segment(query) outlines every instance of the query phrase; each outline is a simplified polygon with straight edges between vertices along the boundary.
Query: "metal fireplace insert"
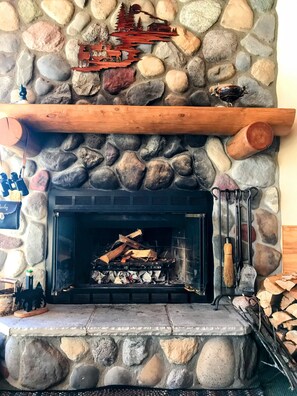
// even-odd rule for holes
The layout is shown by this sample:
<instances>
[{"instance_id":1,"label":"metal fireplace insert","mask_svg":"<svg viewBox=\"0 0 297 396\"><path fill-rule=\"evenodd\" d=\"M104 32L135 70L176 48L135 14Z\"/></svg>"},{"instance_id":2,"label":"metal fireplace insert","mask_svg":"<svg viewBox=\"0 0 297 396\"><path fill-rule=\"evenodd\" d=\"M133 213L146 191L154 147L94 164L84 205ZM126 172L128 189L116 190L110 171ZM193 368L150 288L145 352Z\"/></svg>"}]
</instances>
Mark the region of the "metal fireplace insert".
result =
<instances>
[{"instance_id":1,"label":"metal fireplace insert","mask_svg":"<svg viewBox=\"0 0 297 396\"><path fill-rule=\"evenodd\" d=\"M47 300L52 303L104 304L121 303L173 303L210 302L213 296L212 216L213 199L211 193L204 191L180 191L176 190L131 192L125 191L105 191L82 189L68 191L55 189L49 192L49 217L48 221L49 251L46 265L47 271Z\"/></svg>"}]
</instances>

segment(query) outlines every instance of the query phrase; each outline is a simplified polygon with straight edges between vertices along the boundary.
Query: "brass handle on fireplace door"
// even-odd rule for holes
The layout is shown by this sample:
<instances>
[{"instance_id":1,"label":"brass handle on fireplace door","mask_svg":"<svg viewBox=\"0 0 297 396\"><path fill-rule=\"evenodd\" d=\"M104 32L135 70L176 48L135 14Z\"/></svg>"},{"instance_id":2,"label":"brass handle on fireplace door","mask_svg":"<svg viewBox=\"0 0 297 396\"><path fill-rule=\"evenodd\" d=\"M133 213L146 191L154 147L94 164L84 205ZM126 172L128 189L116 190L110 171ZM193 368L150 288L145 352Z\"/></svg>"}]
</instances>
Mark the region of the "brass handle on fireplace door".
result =
<instances>
[{"instance_id":1,"label":"brass handle on fireplace door","mask_svg":"<svg viewBox=\"0 0 297 396\"><path fill-rule=\"evenodd\" d=\"M193 287L193 286L186 284L185 283L184 288L187 291L196 293L198 295L204 295L203 291L202 291L198 289Z\"/></svg>"}]
</instances>

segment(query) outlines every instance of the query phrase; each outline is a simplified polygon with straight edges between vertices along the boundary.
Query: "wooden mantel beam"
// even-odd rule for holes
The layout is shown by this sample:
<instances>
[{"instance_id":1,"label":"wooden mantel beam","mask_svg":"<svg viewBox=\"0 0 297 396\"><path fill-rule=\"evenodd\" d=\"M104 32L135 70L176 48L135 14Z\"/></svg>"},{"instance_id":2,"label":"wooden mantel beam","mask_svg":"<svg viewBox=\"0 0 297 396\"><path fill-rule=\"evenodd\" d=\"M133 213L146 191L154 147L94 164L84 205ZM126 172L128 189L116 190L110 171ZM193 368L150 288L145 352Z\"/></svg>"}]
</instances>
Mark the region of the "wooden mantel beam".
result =
<instances>
[{"instance_id":1,"label":"wooden mantel beam","mask_svg":"<svg viewBox=\"0 0 297 396\"><path fill-rule=\"evenodd\" d=\"M295 109L222 107L154 106L101 105L80 105L26 104L22 105L12 104L0 104L0 117L12 117L23 123L31 130L38 132L87 133L98 133L107 134L111 133L140 134L189 134L212 135L234 135L242 128L254 122L264 122L272 126L275 136L285 136L289 134L295 119Z\"/></svg>"}]
</instances>

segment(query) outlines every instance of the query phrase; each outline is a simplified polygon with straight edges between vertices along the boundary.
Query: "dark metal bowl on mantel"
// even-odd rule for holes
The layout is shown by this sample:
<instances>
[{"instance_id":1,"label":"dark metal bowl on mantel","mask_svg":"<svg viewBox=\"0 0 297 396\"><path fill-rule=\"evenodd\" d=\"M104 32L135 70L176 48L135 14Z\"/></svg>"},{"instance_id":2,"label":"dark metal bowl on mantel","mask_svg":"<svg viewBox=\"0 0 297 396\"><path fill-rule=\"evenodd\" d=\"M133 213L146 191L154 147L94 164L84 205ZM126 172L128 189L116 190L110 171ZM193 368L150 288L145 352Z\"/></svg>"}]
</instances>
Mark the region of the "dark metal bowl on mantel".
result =
<instances>
[{"instance_id":1,"label":"dark metal bowl on mantel","mask_svg":"<svg viewBox=\"0 0 297 396\"><path fill-rule=\"evenodd\" d=\"M210 91L211 95L215 96L219 98L224 102L226 102L229 107L233 106L233 103L245 94L247 93L246 88L245 86L241 86L232 84L221 84L223 85L218 85L210 87L209 91Z\"/></svg>"}]
</instances>

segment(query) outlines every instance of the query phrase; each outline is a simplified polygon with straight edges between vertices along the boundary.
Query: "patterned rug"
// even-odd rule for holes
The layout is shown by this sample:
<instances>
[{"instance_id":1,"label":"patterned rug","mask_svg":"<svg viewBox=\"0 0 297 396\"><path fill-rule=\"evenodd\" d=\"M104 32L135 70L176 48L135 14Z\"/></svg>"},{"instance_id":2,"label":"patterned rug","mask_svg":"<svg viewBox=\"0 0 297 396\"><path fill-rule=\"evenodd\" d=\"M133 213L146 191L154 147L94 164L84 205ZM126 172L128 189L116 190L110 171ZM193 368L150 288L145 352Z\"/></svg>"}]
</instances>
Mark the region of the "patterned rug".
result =
<instances>
[{"instance_id":1,"label":"patterned rug","mask_svg":"<svg viewBox=\"0 0 297 396\"><path fill-rule=\"evenodd\" d=\"M114 387L108 386L110 387L103 387L95 390L63 391L0 391L0 396L265 396L261 388L241 390L169 390L145 388L133 387L120 387L118 386Z\"/></svg>"}]
</instances>

